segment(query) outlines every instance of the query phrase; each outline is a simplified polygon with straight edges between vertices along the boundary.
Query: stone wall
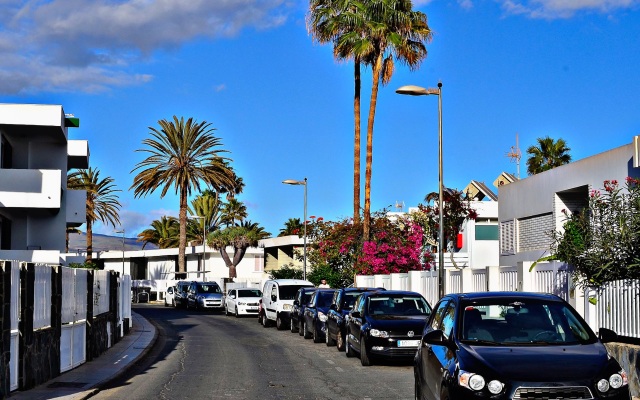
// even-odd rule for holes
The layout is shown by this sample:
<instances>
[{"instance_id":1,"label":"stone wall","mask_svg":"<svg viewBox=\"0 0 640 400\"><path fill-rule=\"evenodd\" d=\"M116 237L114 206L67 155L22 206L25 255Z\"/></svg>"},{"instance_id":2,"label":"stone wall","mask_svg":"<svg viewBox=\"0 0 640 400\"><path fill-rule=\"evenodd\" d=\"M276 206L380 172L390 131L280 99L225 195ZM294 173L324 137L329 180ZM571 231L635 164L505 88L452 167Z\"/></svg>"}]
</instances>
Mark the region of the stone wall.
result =
<instances>
[{"instance_id":1,"label":"stone wall","mask_svg":"<svg viewBox=\"0 0 640 400\"><path fill-rule=\"evenodd\" d=\"M634 397L640 397L640 346L618 343L607 343L606 346L609 351L612 355L621 365L627 373L631 395Z\"/></svg>"}]
</instances>

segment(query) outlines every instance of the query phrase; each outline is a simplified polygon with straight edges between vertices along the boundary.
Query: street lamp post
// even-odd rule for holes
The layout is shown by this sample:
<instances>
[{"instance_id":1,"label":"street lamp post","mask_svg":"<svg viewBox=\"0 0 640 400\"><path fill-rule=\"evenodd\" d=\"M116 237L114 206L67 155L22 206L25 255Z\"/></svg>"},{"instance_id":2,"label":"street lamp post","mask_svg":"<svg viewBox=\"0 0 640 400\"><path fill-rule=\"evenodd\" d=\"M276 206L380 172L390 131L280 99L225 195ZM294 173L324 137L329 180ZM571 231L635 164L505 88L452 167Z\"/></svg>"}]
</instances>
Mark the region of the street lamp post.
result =
<instances>
[{"instance_id":1,"label":"street lamp post","mask_svg":"<svg viewBox=\"0 0 640 400\"><path fill-rule=\"evenodd\" d=\"M303 181L299 181L290 179L285 180L281 183L292 185L304 185L304 218L303 227L304 231L303 240L303 279L306 280L307 260L307 178L305 177Z\"/></svg>"},{"instance_id":2,"label":"street lamp post","mask_svg":"<svg viewBox=\"0 0 640 400\"><path fill-rule=\"evenodd\" d=\"M122 276L124 276L125 272L125 230L124 228L121 230L115 231L115 233L122 233Z\"/></svg>"},{"instance_id":3,"label":"street lamp post","mask_svg":"<svg viewBox=\"0 0 640 400\"><path fill-rule=\"evenodd\" d=\"M444 186L443 185L443 159L442 116L442 82L439 82L437 88L425 88L411 85L403 86L396 90L398 94L418 96L425 95L438 95L438 114L439 134L438 138L439 146L438 154L439 184L439 224L438 265L439 287L439 296L443 297L445 293L444 253L444 234L443 211L444 206L443 197Z\"/></svg>"}]
</instances>

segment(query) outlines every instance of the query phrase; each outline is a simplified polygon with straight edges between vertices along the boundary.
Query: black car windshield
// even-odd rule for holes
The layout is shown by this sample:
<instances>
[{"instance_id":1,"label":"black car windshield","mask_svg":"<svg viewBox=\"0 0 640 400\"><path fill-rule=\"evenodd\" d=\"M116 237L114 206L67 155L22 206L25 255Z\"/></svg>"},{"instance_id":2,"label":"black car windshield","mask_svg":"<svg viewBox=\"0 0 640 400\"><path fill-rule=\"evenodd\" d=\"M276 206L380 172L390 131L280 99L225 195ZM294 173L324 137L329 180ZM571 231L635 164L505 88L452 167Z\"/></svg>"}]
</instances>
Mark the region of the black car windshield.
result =
<instances>
[{"instance_id":1,"label":"black car windshield","mask_svg":"<svg viewBox=\"0 0 640 400\"><path fill-rule=\"evenodd\" d=\"M260 290L256 289L241 289L243 290L238 290L238 297L260 297L262 296L262 292Z\"/></svg>"},{"instance_id":2,"label":"black car windshield","mask_svg":"<svg viewBox=\"0 0 640 400\"><path fill-rule=\"evenodd\" d=\"M301 302L304 305L308 304L314 292L312 291L304 291L303 293L302 291Z\"/></svg>"},{"instance_id":3,"label":"black car windshield","mask_svg":"<svg viewBox=\"0 0 640 400\"><path fill-rule=\"evenodd\" d=\"M512 346L517 345L559 345L595 342L596 338L593 332L574 311L561 302L548 302L530 299L524 299L516 301L499 299L500 301L463 304L461 322L459 334L462 341L475 342L479 344Z\"/></svg>"},{"instance_id":4,"label":"black car windshield","mask_svg":"<svg viewBox=\"0 0 640 400\"><path fill-rule=\"evenodd\" d=\"M421 297L413 295L402 295L400 296L373 296L369 298L369 314L374 317L379 316L394 315L392 316L403 315L428 315L431 313L431 309L425 299Z\"/></svg>"},{"instance_id":5,"label":"black car windshield","mask_svg":"<svg viewBox=\"0 0 640 400\"><path fill-rule=\"evenodd\" d=\"M316 299L316 307L329 307L331 304L333 297L333 291L323 291L318 293L318 295Z\"/></svg>"},{"instance_id":6,"label":"black car windshield","mask_svg":"<svg viewBox=\"0 0 640 400\"><path fill-rule=\"evenodd\" d=\"M201 285L197 285L197 292L200 293L222 293L220 287L216 284L203 284Z\"/></svg>"},{"instance_id":7,"label":"black car windshield","mask_svg":"<svg viewBox=\"0 0 640 400\"><path fill-rule=\"evenodd\" d=\"M279 286L279 299L282 300L292 300L294 299L297 292L301 287L305 287L307 286L299 285L286 285L284 286Z\"/></svg>"},{"instance_id":8,"label":"black car windshield","mask_svg":"<svg viewBox=\"0 0 640 400\"><path fill-rule=\"evenodd\" d=\"M362 292L345 292L343 296L343 305L342 309L345 310L350 310L352 309L356 299L361 293Z\"/></svg>"}]
</instances>

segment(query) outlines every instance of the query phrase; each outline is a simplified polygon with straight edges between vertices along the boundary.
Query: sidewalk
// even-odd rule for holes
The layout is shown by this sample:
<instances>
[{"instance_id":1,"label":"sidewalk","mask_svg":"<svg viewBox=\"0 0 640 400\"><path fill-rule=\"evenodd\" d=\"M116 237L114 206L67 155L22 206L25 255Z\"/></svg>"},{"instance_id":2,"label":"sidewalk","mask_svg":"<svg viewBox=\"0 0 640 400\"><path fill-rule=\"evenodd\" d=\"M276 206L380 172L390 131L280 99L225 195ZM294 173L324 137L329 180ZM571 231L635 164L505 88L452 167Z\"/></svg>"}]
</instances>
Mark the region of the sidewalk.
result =
<instances>
[{"instance_id":1,"label":"sidewalk","mask_svg":"<svg viewBox=\"0 0 640 400\"><path fill-rule=\"evenodd\" d=\"M42 400L49 399L79 400L86 399L98 391L98 387L116 376L142 356L151 348L157 336L155 327L147 320L139 314L132 312L133 328L119 342L95 359L65 373L39 386L29 390L12 392L8 399Z\"/></svg>"}]
</instances>

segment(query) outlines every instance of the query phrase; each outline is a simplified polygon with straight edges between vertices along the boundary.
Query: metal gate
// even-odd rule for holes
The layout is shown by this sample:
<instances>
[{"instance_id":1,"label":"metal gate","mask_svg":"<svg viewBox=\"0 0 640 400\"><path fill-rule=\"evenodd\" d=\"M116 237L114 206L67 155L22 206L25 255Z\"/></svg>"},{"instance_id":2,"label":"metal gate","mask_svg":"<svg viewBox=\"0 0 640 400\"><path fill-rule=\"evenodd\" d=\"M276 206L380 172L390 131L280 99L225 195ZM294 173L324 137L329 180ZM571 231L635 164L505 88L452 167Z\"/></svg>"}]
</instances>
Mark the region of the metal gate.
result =
<instances>
[{"instance_id":1,"label":"metal gate","mask_svg":"<svg viewBox=\"0 0 640 400\"><path fill-rule=\"evenodd\" d=\"M86 312L87 290L87 270L62 267L62 320L60 350L60 362L61 372L65 372L82 364L86 361Z\"/></svg>"}]
</instances>

